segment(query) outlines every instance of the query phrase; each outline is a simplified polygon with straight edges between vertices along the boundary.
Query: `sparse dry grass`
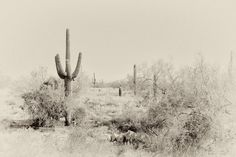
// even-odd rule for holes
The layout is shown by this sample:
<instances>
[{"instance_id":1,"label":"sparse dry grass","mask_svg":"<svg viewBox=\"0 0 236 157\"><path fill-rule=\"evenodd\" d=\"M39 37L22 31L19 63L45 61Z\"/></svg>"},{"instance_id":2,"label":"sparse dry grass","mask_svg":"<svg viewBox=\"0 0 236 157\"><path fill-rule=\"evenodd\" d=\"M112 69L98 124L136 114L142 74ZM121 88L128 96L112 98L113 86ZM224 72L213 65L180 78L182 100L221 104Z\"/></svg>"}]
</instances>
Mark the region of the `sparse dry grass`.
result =
<instances>
[{"instance_id":1,"label":"sparse dry grass","mask_svg":"<svg viewBox=\"0 0 236 157\"><path fill-rule=\"evenodd\" d=\"M96 156L109 156L114 157L118 156L131 157L143 156L147 157L152 156L164 156L157 153L149 153L141 149L135 150L132 146L122 145L118 146L114 144L109 142L109 132L107 127L92 128L85 124L84 125L86 126L82 127L74 128L56 127L54 132L42 132L36 131L32 129L8 129L6 130L2 128L0 131L0 139L1 143L0 152L0 156L7 156L11 157L16 155L20 157L35 156ZM110 113L115 113L114 117L118 117L120 113L125 117L131 117L134 119L138 117L135 113L142 112L139 107L136 107L132 97L125 98L113 97L108 98L97 96L92 96L90 102L97 102L90 106L88 102L87 103L86 113L92 112L96 111L94 116L98 117L104 114ZM217 149L208 154L207 155L205 151L201 153L205 156L224 156L227 152L227 148L224 149L225 145L222 145L221 149ZM0 107L5 110L9 109L9 113L1 116L2 117L12 117L11 107L6 105L5 100L0 103L4 105ZM231 126L235 126L235 125L230 117L225 118L224 127L229 125L231 122ZM230 145L232 132L228 136L228 141L230 142L225 142L225 144ZM118 107L117 103L118 104L123 104L123 107ZM107 116L107 119L112 119L113 116ZM84 99L86 101L88 97L85 96ZM233 106L230 112L233 113ZM110 109L112 105L115 108ZM4 97L4 99L6 100L8 98ZM101 115L96 114L100 112ZM129 114L132 110L133 113ZM94 92L93 95L97 95ZM138 112L134 112L135 109ZM233 128L227 128L231 130ZM103 107L99 109L102 105ZM86 117L89 119L90 117Z\"/></svg>"}]
</instances>

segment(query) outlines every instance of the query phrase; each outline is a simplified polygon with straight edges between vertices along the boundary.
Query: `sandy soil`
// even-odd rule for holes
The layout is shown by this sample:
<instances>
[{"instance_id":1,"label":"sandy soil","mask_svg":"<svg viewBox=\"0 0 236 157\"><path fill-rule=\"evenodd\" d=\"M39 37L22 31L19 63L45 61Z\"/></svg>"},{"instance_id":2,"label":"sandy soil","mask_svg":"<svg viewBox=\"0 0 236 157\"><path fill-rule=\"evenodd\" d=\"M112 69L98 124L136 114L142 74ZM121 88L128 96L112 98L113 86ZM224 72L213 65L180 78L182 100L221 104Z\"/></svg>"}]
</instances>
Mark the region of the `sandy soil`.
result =
<instances>
[{"instance_id":1,"label":"sandy soil","mask_svg":"<svg viewBox=\"0 0 236 157\"><path fill-rule=\"evenodd\" d=\"M19 106L22 102L11 96L10 91L8 88L0 90L0 121L2 122L0 126L0 156L3 157L29 157L36 156L34 157L47 156L76 156L80 157L85 156L107 156L111 157L116 156L128 156L132 157L143 156L147 157L152 156L158 156L158 154L148 153L141 150L135 150L128 146L116 146L109 142L108 141L107 127L93 128L74 128L56 127L54 131L48 131L42 132L31 129L11 129L7 127L7 120L18 119L26 119L27 115L23 111L19 109ZM108 91L96 91L89 94L93 96L88 99L92 105L97 104L93 109L93 115L104 119L108 119L121 112L124 107L120 107L123 105L132 104L133 102L132 98L128 97L120 98L114 95L114 91L110 93L113 97L109 97ZM224 122L222 126L224 129L229 131L229 136L224 138L230 138L222 143L219 148L213 151L213 153L201 155L204 156L222 156L233 157L236 153L236 140L232 137L236 137L236 107L235 98L233 93L230 100L233 104L224 112L228 112L228 116L223 119ZM84 137L85 134L90 136ZM94 111L98 111L95 114Z\"/></svg>"}]
</instances>

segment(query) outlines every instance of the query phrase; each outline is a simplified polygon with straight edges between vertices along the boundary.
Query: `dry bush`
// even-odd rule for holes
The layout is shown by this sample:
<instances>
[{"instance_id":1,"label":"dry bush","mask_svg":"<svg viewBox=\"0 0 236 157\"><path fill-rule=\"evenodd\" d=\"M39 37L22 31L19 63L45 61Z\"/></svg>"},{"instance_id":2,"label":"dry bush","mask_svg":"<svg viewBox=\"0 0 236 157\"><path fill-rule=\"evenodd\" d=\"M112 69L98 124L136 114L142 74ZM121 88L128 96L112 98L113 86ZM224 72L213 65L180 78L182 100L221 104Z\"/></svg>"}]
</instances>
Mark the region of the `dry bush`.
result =
<instances>
[{"instance_id":1,"label":"dry bush","mask_svg":"<svg viewBox=\"0 0 236 157\"><path fill-rule=\"evenodd\" d=\"M24 105L23 107L33 119L39 119L44 121L49 120L58 120L62 117L63 117L65 113L65 109L64 100L62 93L49 88L45 88L41 89L26 93L23 94L22 97L24 100Z\"/></svg>"},{"instance_id":2,"label":"dry bush","mask_svg":"<svg viewBox=\"0 0 236 157\"><path fill-rule=\"evenodd\" d=\"M24 101L20 108L27 112L30 117L30 118L41 121L39 122L41 123L37 125L44 126L46 121L47 120L53 120L51 119L57 120L64 114L65 106L64 108L63 91L61 87L61 81L60 83L58 79L59 85L55 91L51 86L44 85L45 81L47 81L49 77L48 78L47 70L46 68L40 67L39 69L32 71L29 77L27 78L23 78L20 80L16 81L12 89L13 89L13 94L17 97L15 98L21 97Z\"/></svg>"},{"instance_id":3,"label":"dry bush","mask_svg":"<svg viewBox=\"0 0 236 157\"><path fill-rule=\"evenodd\" d=\"M224 81L227 80L217 68L206 64L202 58L199 58L193 66L184 67L184 68L177 71L169 64L161 61L150 67L144 66L140 66L140 71L138 79L138 83L139 95L143 97L142 106L146 106L149 110L139 118L132 116L136 114L136 111L132 114L125 114L128 116L122 116L122 118L113 120L116 128L124 131L131 130L128 128L136 128L131 131L150 136L143 141L143 148L150 151L159 152L166 154L173 154L177 156L189 155L191 156L200 151L209 151L211 146L204 147L204 144L212 140L212 148L218 139L219 142L221 137L218 130L220 128L219 117L225 107L230 103L227 99L227 92L230 86ZM157 79L157 92L156 97L153 96L152 75L156 73Z\"/></svg>"},{"instance_id":4,"label":"dry bush","mask_svg":"<svg viewBox=\"0 0 236 157\"><path fill-rule=\"evenodd\" d=\"M78 107L78 104L74 103L74 99L77 99L83 93L87 90L86 76L82 73L79 78L75 80L72 84L73 89L72 98L65 100L64 93L64 85L63 80L54 78L48 76L46 68L40 68L32 72L29 78L23 80L17 81L13 89L15 94L18 98L20 96L24 101L23 105L20 107L27 112L32 119L38 119L43 122L39 125L45 125L45 121L59 121L59 119L65 116L66 112L72 110L72 120L78 124L83 118L85 114L84 110ZM50 81L52 82L48 83Z\"/></svg>"}]
</instances>

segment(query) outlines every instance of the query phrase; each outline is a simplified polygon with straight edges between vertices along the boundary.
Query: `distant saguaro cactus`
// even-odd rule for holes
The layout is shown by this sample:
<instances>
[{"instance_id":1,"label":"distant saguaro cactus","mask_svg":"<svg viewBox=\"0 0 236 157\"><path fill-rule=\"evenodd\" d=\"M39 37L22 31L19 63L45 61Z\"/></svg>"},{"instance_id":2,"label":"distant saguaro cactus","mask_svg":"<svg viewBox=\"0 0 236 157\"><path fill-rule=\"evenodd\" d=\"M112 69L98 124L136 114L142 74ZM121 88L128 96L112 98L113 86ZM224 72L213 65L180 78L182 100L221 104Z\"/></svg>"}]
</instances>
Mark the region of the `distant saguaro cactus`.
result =
<instances>
[{"instance_id":1,"label":"distant saguaro cactus","mask_svg":"<svg viewBox=\"0 0 236 157\"><path fill-rule=\"evenodd\" d=\"M95 88L96 84L96 80L95 73L93 73L93 85Z\"/></svg>"},{"instance_id":2,"label":"distant saguaro cactus","mask_svg":"<svg viewBox=\"0 0 236 157\"><path fill-rule=\"evenodd\" d=\"M153 93L154 99L156 99L157 89L157 77L155 73L153 76Z\"/></svg>"},{"instance_id":3,"label":"distant saguaro cactus","mask_svg":"<svg viewBox=\"0 0 236 157\"><path fill-rule=\"evenodd\" d=\"M60 61L60 57L58 53L55 57L55 60L57 72L60 78L63 79L64 79L65 95L67 97L69 97L71 95L72 91L71 85L71 81L75 79L77 76L79 72L81 63L82 53L79 53L79 54L76 67L73 73L71 73L70 56L70 46L69 33L69 29L66 29L66 60L65 64L66 64L65 72L62 66ZM65 120L65 124L66 126L70 125L70 116L68 112L69 111L66 111Z\"/></svg>"},{"instance_id":4,"label":"distant saguaro cactus","mask_svg":"<svg viewBox=\"0 0 236 157\"><path fill-rule=\"evenodd\" d=\"M122 94L122 90L120 86L119 88L119 95L121 98Z\"/></svg>"},{"instance_id":5,"label":"distant saguaro cactus","mask_svg":"<svg viewBox=\"0 0 236 157\"><path fill-rule=\"evenodd\" d=\"M134 91L134 95L136 95L137 91L136 92L137 88L136 82L137 84L136 77L136 65L134 65L133 70L134 75L133 73L133 79Z\"/></svg>"}]
</instances>

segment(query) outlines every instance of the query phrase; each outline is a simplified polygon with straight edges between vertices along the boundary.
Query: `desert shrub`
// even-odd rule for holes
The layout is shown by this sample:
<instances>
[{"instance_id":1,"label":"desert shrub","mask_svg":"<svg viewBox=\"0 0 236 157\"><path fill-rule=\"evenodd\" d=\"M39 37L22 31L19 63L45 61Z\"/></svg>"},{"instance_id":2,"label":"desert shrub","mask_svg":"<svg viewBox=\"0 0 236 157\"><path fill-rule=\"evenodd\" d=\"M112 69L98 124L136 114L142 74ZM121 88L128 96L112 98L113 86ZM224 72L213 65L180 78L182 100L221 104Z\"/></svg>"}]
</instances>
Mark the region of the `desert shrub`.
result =
<instances>
[{"instance_id":1,"label":"desert shrub","mask_svg":"<svg viewBox=\"0 0 236 157\"><path fill-rule=\"evenodd\" d=\"M49 86L44 86L39 89L34 91L28 92L23 94L22 97L24 101L24 105L23 107L33 119L39 119L43 121L58 121L66 115L66 111L71 113L71 120L74 125L81 125L84 120L85 116L86 116L85 109L78 104L79 102L75 101L75 97L70 97L67 101L64 97L64 94L63 89L54 89Z\"/></svg>"},{"instance_id":2,"label":"desert shrub","mask_svg":"<svg viewBox=\"0 0 236 157\"><path fill-rule=\"evenodd\" d=\"M194 65L194 66L183 69L178 72L177 79L172 79L171 73L167 74L170 76L165 80L167 80L163 86L166 90L165 94L159 94L157 99L153 99L149 105L148 116L146 123L156 123L156 126L153 128L157 135L161 133L163 129L164 130L168 130L165 135L159 143L163 143L160 147L155 147L154 151L160 151L163 149L162 145L166 145L166 151L173 152L180 155L190 152L197 151L202 142L208 138L210 138L209 134L213 132L212 128L213 121L222 107L227 102L224 102L222 97L224 93L222 92L218 73L214 68L206 64L201 60Z\"/></svg>"},{"instance_id":3,"label":"desert shrub","mask_svg":"<svg viewBox=\"0 0 236 157\"><path fill-rule=\"evenodd\" d=\"M22 97L24 101L24 105L23 107L29 114L33 119L50 120L50 119L54 120L58 120L62 117L64 116L65 112L64 98L61 92L54 90L50 88L42 88L37 90L29 92L23 94Z\"/></svg>"},{"instance_id":4,"label":"desert shrub","mask_svg":"<svg viewBox=\"0 0 236 157\"><path fill-rule=\"evenodd\" d=\"M187 120L185 121L180 134L173 138L173 151L184 152L185 152L190 148L196 148L200 143L200 142L207 133L209 130L211 126L210 118L209 118L205 115L204 115L199 112L195 112L190 113Z\"/></svg>"},{"instance_id":5,"label":"desert shrub","mask_svg":"<svg viewBox=\"0 0 236 157\"><path fill-rule=\"evenodd\" d=\"M30 118L44 122L43 123L39 125L44 125L46 121L50 120L51 121L57 121L61 118L65 116L66 112L72 110L73 116L73 120L78 122L79 120L76 118L82 118L85 112L75 107L79 104L73 103L73 99L77 99L77 97L86 92L88 85L87 76L82 72L76 80L72 84L72 92L74 96L70 97L69 99L65 100L64 91L64 81L59 78L49 77L47 73L47 69L42 67L31 72L29 77L26 77L16 81L12 87L12 92L16 98L23 98L23 105L18 106L22 109L27 112Z\"/></svg>"},{"instance_id":6,"label":"desert shrub","mask_svg":"<svg viewBox=\"0 0 236 157\"><path fill-rule=\"evenodd\" d=\"M84 121L86 116L86 112L84 108L80 107L77 107L73 109L72 114L72 123L77 126L81 126L81 123L82 125Z\"/></svg>"},{"instance_id":7,"label":"desert shrub","mask_svg":"<svg viewBox=\"0 0 236 157\"><path fill-rule=\"evenodd\" d=\"M179 70L174 70L172 66L168 63L161 61L149 67L145 66L140 66L140 72L138 75L138 86L139 94L143 99L140 105L147 108L146 113L139 118L130 116L137 113L136 112L129 114L121 115L121 119L113 119L113 125L121 132L125 132L129 130L133 131L139 134L147 135L150 137L142 142L146 150L182 156L187 154L191 157L196 152L209 149L204 148L204 144L208 141L214 141L222 135L217 131L220 127L219 120L224 108L230 103L227 99L227 92L230 86L225 82L226 78L216 67L206 64L202 58L200 58L191 66L187 66ZM153 90L153 86L152 77L155 73L157 77L157 90L156 97L154 97ZM212 147L214 147L214 143L212 143Z\"/></svg>"}]
</instances>

